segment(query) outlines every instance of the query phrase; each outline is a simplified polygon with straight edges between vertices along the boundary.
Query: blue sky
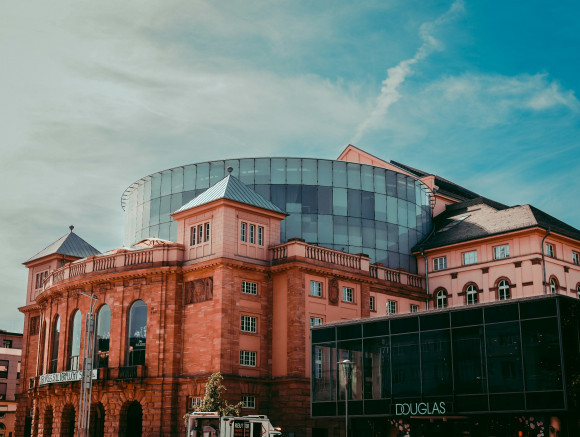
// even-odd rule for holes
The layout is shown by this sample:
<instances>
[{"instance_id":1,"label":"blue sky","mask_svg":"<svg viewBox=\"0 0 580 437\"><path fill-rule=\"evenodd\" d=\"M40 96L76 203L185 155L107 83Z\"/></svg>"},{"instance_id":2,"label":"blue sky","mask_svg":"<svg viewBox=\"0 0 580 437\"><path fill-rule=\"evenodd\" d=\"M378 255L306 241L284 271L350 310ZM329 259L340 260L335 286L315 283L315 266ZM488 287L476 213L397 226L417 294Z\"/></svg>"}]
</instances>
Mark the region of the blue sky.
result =
<instances>
[{"instance_id":1,"label":"blue sky","mask_svg":"<svg viewBox=\"0 0 580 437\"><path fill-rule=\"evenodd\" d=\"M580 9L578 2L500 1L473 2L388 0L371 2L313 1L124 1L78 2L58 0L17 3L1 0L3 13L0 17L0 113L3 120L0 147L0 222L4 231L0 236L0 295L5 303L0 310L0 329L21 330L26 274L22 262L67 232L72 223L77 233L102 251L122 245L124 222L119 198L126 187L144 175L178 165L206 160L252 156L309 156L336 158L349 142L385 160L392 159L440 175L492 199L512 205L529 203L579 228L580 118L580 38L576 22Z\"/></svg>"}]
</instances>

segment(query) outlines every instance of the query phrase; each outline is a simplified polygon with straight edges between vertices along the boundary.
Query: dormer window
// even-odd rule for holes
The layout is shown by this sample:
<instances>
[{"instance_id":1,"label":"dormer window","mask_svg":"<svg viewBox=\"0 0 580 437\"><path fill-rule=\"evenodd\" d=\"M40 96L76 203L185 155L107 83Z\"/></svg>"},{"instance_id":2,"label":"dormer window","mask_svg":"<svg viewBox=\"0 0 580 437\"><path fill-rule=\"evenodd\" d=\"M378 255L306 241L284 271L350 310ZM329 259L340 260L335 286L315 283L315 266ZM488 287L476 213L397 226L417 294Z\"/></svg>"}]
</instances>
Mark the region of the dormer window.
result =
<instances>
[{"instance_id":1,"label":"dormer window","mask_svg":"<svg viewBox=\"0 0 580 437\"><path fill-rule=\"evenodd\" d=\"M210 222L205 223L193 226L190 229L190 246L193 246L201 244L205 242L209 242L211 233L211 229Z\"/></svg>"}]
</instances>

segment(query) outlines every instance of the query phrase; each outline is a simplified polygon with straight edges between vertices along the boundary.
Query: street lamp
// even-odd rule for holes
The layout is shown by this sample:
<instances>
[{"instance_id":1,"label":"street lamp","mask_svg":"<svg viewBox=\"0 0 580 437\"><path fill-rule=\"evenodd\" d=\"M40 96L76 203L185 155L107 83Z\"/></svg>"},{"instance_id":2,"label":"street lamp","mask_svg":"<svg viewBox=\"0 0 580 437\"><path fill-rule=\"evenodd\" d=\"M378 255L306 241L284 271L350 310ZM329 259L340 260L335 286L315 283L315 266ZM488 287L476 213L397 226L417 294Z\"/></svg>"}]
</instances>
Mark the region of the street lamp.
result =
<instances>
[{"instance_id":1,"label":"street lamp","mask_svg":"<svg viewBox=\"0 0 580 437\"><path fill-rule=\"evenodd\" d=\"M89 294L82 291L80 294L90 298L90 308L86 316L83 358L83 368L81 374L78 429L79 437L87 437L89 434L91 397L92 393L93 360L95 348L95 338L96 340L94 310L98 297L94 294Z\"/></svg>"},{"instance_id":2,"label":"street lamp","mask_svg":"<svg viewBox=\"0 0 580 437\"><path fill-rule=\"evenodd\" d=\"M345 437L348 437L348 407L349 389L350 383L353 367L353 362L347 359L344 360L337 363L342 367L345 378L345 426L346 424L345 433L346 431Z\"/></svg>"}]
</instances>

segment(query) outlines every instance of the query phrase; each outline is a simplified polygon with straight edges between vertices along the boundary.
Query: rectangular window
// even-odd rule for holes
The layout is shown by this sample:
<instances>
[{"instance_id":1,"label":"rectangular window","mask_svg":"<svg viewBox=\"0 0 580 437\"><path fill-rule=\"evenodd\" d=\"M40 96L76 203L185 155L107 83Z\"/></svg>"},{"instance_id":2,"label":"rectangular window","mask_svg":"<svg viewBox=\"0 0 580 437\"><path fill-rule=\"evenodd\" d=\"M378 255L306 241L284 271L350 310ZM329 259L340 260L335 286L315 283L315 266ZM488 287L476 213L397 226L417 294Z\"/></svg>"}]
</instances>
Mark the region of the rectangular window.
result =
<instances>
[{"instance_id":1,"label":"rectangular window","mask_svg":"<svg viewBox=\"0 0 580 437\"><path fill-rule=\"evenodd\" d=\"M2 346L4 348L12 348L12 340L8 339L3 339Z\"/></svg>"},{"instance_id":2,"label":"rectangular window","mask_svg":"<svg viewBox=\"0 0 580 437\"><path fill-rule=\"evenodd\" d=\"M419 306L414 304L410 304L410 312L413 313L417 313L419 310Z\"/></svg>"},{"instance_id":3,"label":"rectangular window","mask_svg":"<svg viewBox=\"0 0 580 437\"><path fill-rule=\"evenodd\" d=\"M8 377L9 361L7 360L0 360L0 378L6 379Z\"/></svg>"},{"instance_id":4,"label":"rectangular window","mask_svg":"<svg viewBox=\"0 0 580 437\"><path fill-rule=\"evenodd\" d=\"M552 244L546 243L545 246L545 252L546 256L553 257L551 258L555 257L554 252L554 247Z\"/></svg>"},{"instance_id":5,"label":"rectangular window","mask_svg":"<svg viewBox=\"0 0 580 437\"><path fill-rule=\"evenodd\" d=\"M255 240L255 225L251 224L250 223L249 230L249 243L254 244Z\"/></svg>"},{"instance_id":6,"label":"rectangular window","mask_svg":"<svg viewBox=\"0 0 580 437\"><path fill-rule=\"evenodd\" d=\"M203 225L199 225L198 228L198 244L200 244L203 240Z\"/></svg>"},{"instance_id":7,"label":"rectangular window","mask_svg":"<svg viewBox=\"0 0 580 437\"><path fill-rule=\"evenodd\" d=\"M447 263L446 256L442 256L444 257L438 257L433 259L433 270L435 271L442 270L447 268Z\"/></svg>"},{"instance_id":8,"label":"rectangular window","mask_svg":"<svg viewBox=\"0 0 580 437\"><path fill-rule=\"evenodd\" d=\"M389 315L396 314L397 312L397 302L395 301L390 301L390 299L387 303L387 314Z\"/></svg>"},{"instance_id":9,"label":"rectangular window","mask_svg":"<svg viewBox=\"0 0 580 437\"><path fill-rule=\"evenodd\" d=\"M311 281L310 284L310 294L311 296L322 297L322 283L317 281Z\"/></svg>"},{"instance_id":10,"label":"rectangular window","mask_svg":"<svg viewBox=\"0 0 580 437\"><path fill-rule=\"evenodd\" d=\"M505 244L507 245L497 246L493 248L494 252L494 259L502 259L507 258L510 256L509 249L509 245Z\"/></svg>"},{"instance_id":11,"label":"rectangular window","mask_svg":"<svg viewBox=\"0 0 580 437\"><path fill-rule=\"evenodd\" d=\"M240 365L245 366L256 367L256 352L251 351L247 351L241 350L240 353Z\"/></svg>"},{"instance_id":12,"label":"rectangular window","mask_svg":"<svg viewBox=\"0 0 580 437\"><path fill-rule=\"evenodd\" d=\"M580 263L580 257L579 253L575 252L572 252L572 262L577 265Z\"/></svg>"},{"instance_id":13,"label":"rectangular window","mask_svg":"<svg viewBox=\"0 0 580 437\"><path fill-rule=\"evenodd\" d=\"M190 409L193 410L197 407L202 405L203 399L202 397L191 397L190 400Z\"/></svg>"},{"instance_id":14,"label":"rectangular window","mask_svg":"<svg viewBox=\"0 0 580 437\"><path fill-rule=\"evenodd\" d=\"M242 281L242 293L254 295L257 295L257 283L246 281Z\"/></svg>"},{"instance_id":15,"label":"rectangular window","mask_svg":"<svg viewBox=\"0 0 580 437\"><path fill-rule=\"evenodd\" d=\"M46 279L48 275L48 271L46 271L36 274L35 281L35 289L39 289L43 287L43 283L45 279Z\"/></svg>"},{"instance_id":16,"label":"rectangular window","mask_svg":"<svg viewBox=\"0 0 580 437\"><path fill-rule=\"evenodd\" d=\"M462 254L463 261L463 265L477 264L477 252L475 249L474 251L466 252Z\"/></svg>"},{"instance_id":17,"label":"rectangular window","mask_svg":"<svg viewBox=\"0 0 580 437\"><path fill-rule=\"evenodd\" d=\"M315 347L314 366L315 379L322 379L323 359L323 352L322 348L317 347L316 349Z\"/></svg>"},{"instance_id":18,"label":"rectangular window","mask_svg":"<svg viewBox=\"0 0 580 437\"><path fill-rule=\"evenodd\" d=\"M206 223L205 226L205 242L208 242L210 239L210 223Z\"/></svg>"},{"instance_id":19,"label":"rectangular window","mask_svg":"<svg viewBox=\"0 0 580 437\"><path fill-rule=\"evenodd\" d=\"M258 225L258 229L257 244L260 245L264 245L263 239L264 229L263 227L259 226Z\"/></svg>"},{"instance_id":20,"label":"rectangular window","mask_svg":"<svg viewBox=\"0 0 580 437\"><path fill-rule=\"evenodd\" d=\"M323 323L323 319L319 317L310 317L310 327L312 327L320 325Z\"/></svg>"},{"instance_id":21,"label":"rectangular window","mask_svg":"<svg viewBox=\"0 0 580 437\"><path fill-rule=\"evenodd\" d=\"M257 331L257 318L255 317L242 315L241 318L241 331L243 332L256 333Z\"/></svg>"},{"instance_id":22,"label":"rectangular window","mask_svg":"<svg viewBox=\"0 0 580 437\"><path fill-rule=\"evenodd\" d=\"M349 303L353 303L354 301L354 289L350 287L343 287L343 295L342 300L345 302Z\"/></svg>"},{"instance_id":23,"label":"rectangular window","mask_svg":"<svg viewBox=\"0 0 580 437\"><path fill-rule=\"evenodd\" d=\"M5 383L0 383L0 400L6 400L7 386L7 384Z\"/></svg>"},{"instance_id":24,"label":"rectangular window","mask_svg":"<svg viewBox=\"0 0 580 437\"><path fill-rule=\"evenodd\" d=\"M370 311L376 311L376 307L375 298L374 296L370 296L369 307L370 307Z\"/></svg>"},{"instance_id":25,"label":"rectangular window","mask_svg":"<svg viewBox=\"0 0 580 437\"><path fill-rule=\"evenodd\" d=\"M197 226L195 226L190 228L191 237L190 238L190 246L192 246L196 245L197 238Z\"/></svg>"},{"instance_id":26,"label":"rectangular window","mask_svg":"<svg viewBox=\"0 0 580 437\"><path fill-rule=\"evenodd\" d=\"M17 366L17 379L20 379L21 363L21 361L18 361Z\"/></svg>"},{"instance_id":27,"label":"rectangular window","mask_svg":"<svg viewBox=\"0 0 580 437\"><path fill-rule=\"evenodd\" d=\"M240 235L240 240L244 242L246 241L246 235L247 227L247 223L243 222L241 222Z\"/></svg>"},{"instance_id":28,"label":"rectangular window","mask_svg":"<svg viewBox=\"0 0 580 437\"><path fill-rule=\"evenodd\" d=\"M242 396L243 408L248 409L255 409L256 407L256 401L254 396Z\"/></svg>"}]
</instances>

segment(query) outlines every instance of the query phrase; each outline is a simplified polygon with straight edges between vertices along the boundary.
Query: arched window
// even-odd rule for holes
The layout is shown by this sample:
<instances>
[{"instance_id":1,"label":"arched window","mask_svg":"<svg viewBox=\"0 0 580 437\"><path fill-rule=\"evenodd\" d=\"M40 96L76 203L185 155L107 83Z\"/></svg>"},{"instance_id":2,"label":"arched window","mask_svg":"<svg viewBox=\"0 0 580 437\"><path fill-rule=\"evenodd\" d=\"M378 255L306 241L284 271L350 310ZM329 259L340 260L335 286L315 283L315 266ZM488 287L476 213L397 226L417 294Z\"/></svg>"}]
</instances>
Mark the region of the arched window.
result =
<instances>
[{"instance_id":1,"label":"arched window","mask_svg":"<svg viewBox=\"0 0 580 437\"><path fill-rule=\"evenodd\" d=\"M69 331L69 357L68 370L78 370L79 368L80 343L81 341L81 330L82 316L80 311L76 310L71 318L70 326Z\"/></svg>"},{"instance_id":2,"label":"arched window","mask_svg":"<svg viewBox=\"0 0 580 437\"><path fill-rule=\"evenodd\" d=\"M130 308L129 319L127 361L127 366L140 365L145 365L146 336L147 332L147 305L141 300L136 300Z\"/></svg>"},{"instance_id":3,"label":"arched window","mask_svg":"<svg viewBox=\"0 0 580 437\"><path fill-rule=\"evenodd\" d=\"M498 299L501 300L506 300L510 299L510 285L508 281L506 280L501 280L498 284Z\"/></svg>"},{"instance_id":4,"label":"arched window","mask_svg":"<svg viewBox=\"0 0 580 437\"><path fill-rule=\"evenodd\" d=\"M557 293L558 288L558 284L556 278L552 277L549 282L550 288L550 293L553 294Z\"/></svg>"},{"instance_id":5,"label":"arched window","mask_svg":"<svg viewBox=\"0 0 580 437\"><path fill-rule=\"evenodd\" d=\"M54 320L53 325L51 339L50 360L49 373L57 373L58 359L59 342L60 332L60 317L56 316Z\"/></svg>"},{"instance_id":6,"label":"arched window","mask_svg":"<svg viewBox=\"0 0 580 437\"><path fill-rule=\"evenodd\" d=\"M469 285L466 289L466 301L467 305L475 304L478 303L478 292L476 286L472 284L473 285Z\"/></svg>"},{"instance_id":7,"label":"arched window","mask_svg":"<svg viewBox=\"0 0 580 437\"><path fill-rule=\"evenodd\" d=\"M108 367L108 363L110 343L110 334L111 314L109 306L105 304L98 310L97 319L95 360L96 368L103 368Z\"/></svg>"},{"instance_id":8,"label":"arched window","mask_svg":"<svg viewBox=\"0 0 580 437\"><path fill-rule=\"evenodd\" d=\"M441 308L446 308L447 306L447 293L443 288L436 293L436 306L438 309Z\"/></svg>"}]
</instances>

